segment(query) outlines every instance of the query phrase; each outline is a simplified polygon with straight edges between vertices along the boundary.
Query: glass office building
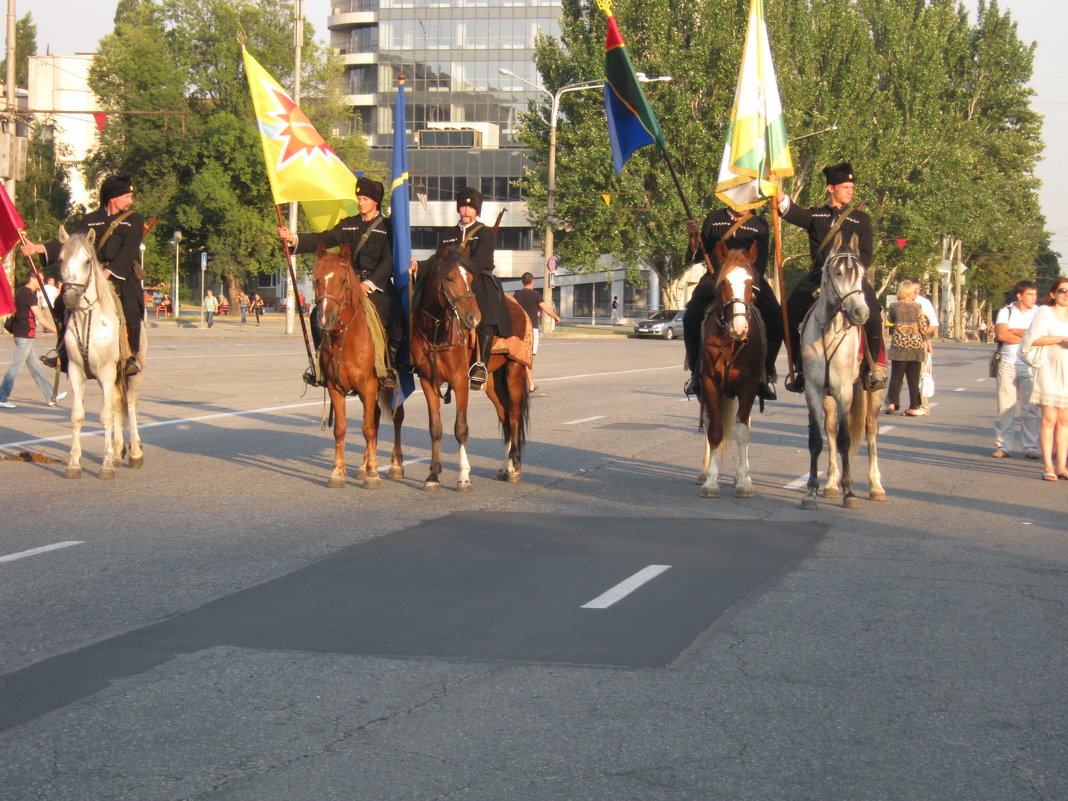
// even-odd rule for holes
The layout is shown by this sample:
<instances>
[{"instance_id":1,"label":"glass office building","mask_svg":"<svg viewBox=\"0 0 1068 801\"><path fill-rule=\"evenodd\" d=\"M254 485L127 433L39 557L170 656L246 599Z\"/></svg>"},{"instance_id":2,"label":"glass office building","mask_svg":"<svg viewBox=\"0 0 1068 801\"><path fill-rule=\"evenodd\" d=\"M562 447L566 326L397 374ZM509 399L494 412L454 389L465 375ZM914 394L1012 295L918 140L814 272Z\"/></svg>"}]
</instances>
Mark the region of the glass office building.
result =
<instances>
[{"instance_id":1,"label":"glass office building","mask_svg":"<svg viewBox=\"0 0 1068 801\"><path fill-rule=\"evenodd\" d=\"M347 99L353 110L353 126L367 135L378 161L389 165L397 76L406 76L408 141L413 200L411 211L414 249L422 252L436 246L440 230L456 223L454 196L466 184L480 190L487 197L481 219L491 225L501 209L505 209L498 246L497 273L502 278L517 277L527 269L541 276L541 238L530 226L523 197L514 184L529 164L528 153L514 138L515 115L527 109L531 101L545 101L545 94L499 70L505 68L538 86L540 82L533 60L537 32L559 36L560 0L338 0L328 20L331 45L344 62Z\"/></svg>"}]
</instances>

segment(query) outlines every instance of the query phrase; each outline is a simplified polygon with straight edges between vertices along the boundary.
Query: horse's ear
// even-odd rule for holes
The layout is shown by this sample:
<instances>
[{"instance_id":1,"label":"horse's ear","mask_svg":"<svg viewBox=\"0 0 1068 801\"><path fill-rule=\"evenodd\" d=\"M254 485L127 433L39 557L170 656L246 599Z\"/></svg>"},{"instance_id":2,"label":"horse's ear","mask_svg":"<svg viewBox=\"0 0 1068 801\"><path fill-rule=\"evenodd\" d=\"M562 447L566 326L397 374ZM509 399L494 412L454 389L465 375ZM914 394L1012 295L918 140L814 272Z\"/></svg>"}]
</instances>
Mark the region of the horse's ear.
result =
<instances>
[{"instance_id":1,"label":"horse's ear","mask_svg":"<svg viewBox=\"0 0 1068 801\"><path fill-rule=\"evenodd\" d=\"M853 233L850 238L849 249L854 253L859 254L859 239L857 234Z\"/></svg>"},{"instance_id":2,"label":"horse's ear","mask_svg":"<svg viewBox=\"0 0 1068 801\"><path fill-rule=\"evenodd\" d=\"M758 257L759 250L757 241L755 239L750 246L747 258L751 265L755 264Z\"/></svg>"},{"instance_id":3,"label":"horse's ear","mask_svg":"<svg viewBox=\"0 0 1068 801\"><path fill-rule=\"evenodd\" d=\"M349 243L345 243L340 250L339 256L342 261L347 264L351 261L351 246Z\"/></svg>"},{"instance_id":4,"label":"horse's ear","mask_svg":"<svg viewBox=\"0 0 1068 801\"><path fill-rule=\"evenodd\" d=\"M58 229L58 241L61 243L66 243L70 237L68 233L61 224Z\"/></svg>"},{"instance_id":5,"label":"horse's ear","mask_svg":"<svg viewBox=\"0 0 1068 801\"><path fill-rule=\"evenodd\" d=\"M316 251L316 255L317 259L321 259L327 251L326 247L321 241L317 246Z\"/></svg>"},{"instance_id":6,"label":"horse's ear","mask_svg":"<svg viewBox=\"0 0 1068 801\"><path fill-rule=\"evenodd\" d=\"M838 252L841 248L841 244L843 235L841 231L838 231L835 235L832 244L832 252Z\"/></svg>"},{"instance_id":7,"label":"horse's ear","mask_svg":"<svg viewBox=\"0 0 1068 801\"><path fill-rule=\"evenodd\" d=\"M728 249L724 241L721 238L717 243L714 249L714 259L717 266L723 264L727 257Z\"/></svg>"},{"instance_id":8,"label":"horse's ear","mask_svg":"<svg viewBox=\"0 0 1068 801\"><path fill-rule=\"evenodd\" d=\"M446 259L448 252L449 247L447 243L442 243L439 247L437 254L437 258L442 261Z\"/></svg>"},{"instance_id":9,"label":"horse's ear","mask_svg":"<svg viewBox=\"0 0 1068 801\"><path fill-rule=\"evenodd\" d=\"M96 230L91 228L86 236L87 241L91 246L95 244L97 236Z\"/></svg>"}]
</instances>

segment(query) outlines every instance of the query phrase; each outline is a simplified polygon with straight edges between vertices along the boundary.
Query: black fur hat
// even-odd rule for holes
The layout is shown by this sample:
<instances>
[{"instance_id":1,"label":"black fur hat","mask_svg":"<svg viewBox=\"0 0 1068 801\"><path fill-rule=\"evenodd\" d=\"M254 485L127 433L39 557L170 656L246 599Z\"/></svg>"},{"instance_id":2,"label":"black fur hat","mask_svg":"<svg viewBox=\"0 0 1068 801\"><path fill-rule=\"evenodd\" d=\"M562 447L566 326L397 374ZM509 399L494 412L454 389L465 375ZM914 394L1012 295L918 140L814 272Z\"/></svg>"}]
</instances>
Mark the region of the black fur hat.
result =
<instances>
[{"instance_id":1,"label":"black fur hat","mask_svg":"<svg viewBox=\"0 0 1068 801\"><path fill-rule=\"evenodd\" d=\"M105 179L101 185L100 194L100 204L103 208L112 199L133 192L133 188L130 176L126 175L113 175Z\"/></svg>"},{"instance_id":2,"label":"black fur hat","mask_svg":"<svg viewBox=\"0 0 1068 801\"><path fill-rule=\"evenodd\" d=\"M358 178L356 186L356 194L370 198L380 205L384 195L384 187L382 183L368 178Z\"/></svg>"},{"instance_id":3,"label":"black fur hat","mask_svg":"<svg viewBox=\"0 0 1068 801\"><path fill-rule=\"evenodd\" d=\"M469 206L475 209L477 214L481 213L484 197L481 192L470 187L466 187L457 194L456 201L457 210L463 206Z\"/></svg>"},{"instance_id":4,"label":"black fur hat","mask_svg":"<svg viewBox=\"0 0 1068 801\"><path fill-rule=\"evenodd\" d=\"M855 181L852 165L848 162L843 162L833 166L824 167L823 172L827 181L828 186L836 185L842 183Z\"/></svg>"}]
</instances>

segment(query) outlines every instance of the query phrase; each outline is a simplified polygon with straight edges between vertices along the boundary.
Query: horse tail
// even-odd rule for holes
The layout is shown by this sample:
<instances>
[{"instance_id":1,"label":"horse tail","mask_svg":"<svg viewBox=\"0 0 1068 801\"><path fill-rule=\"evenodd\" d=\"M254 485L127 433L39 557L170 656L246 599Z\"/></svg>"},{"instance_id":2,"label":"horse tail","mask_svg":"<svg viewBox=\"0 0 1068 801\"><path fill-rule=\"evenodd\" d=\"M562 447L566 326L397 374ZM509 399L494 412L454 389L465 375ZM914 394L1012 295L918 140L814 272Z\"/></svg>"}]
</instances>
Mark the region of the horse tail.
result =
<instances>
[{"instance_id":1,"label":"horse tail","mask_svg":"<svg viewBox=\"0 0 1068 801\"><path fill-rule=\"evenodd\" d=\"M494 384L497 389L499 399L504 409L504 418L499 422L503 433L507 438L512 422L512 400L518 400L518 418L516 422L517 438L516 445L520 453L525 445L527 429L529 425L530 407L530 395L524 366L518 362L507 360L494 372ZM513 399L512 394L513 388L508 379L510 370L520 378L515 382L521 385L518 399Z\"/></svg>"},{"instance_id":2,"label":"horse tail","mask_svg":"<svg viewBox=\"0 0 1068 801\"><path fill-rule=\"evenodd\" d=\"M395 390L380 387L378 394L377 401L378 406L381 413L385 419L392 419L393 412L392 401Z\"/></svg>"}]
</instances>

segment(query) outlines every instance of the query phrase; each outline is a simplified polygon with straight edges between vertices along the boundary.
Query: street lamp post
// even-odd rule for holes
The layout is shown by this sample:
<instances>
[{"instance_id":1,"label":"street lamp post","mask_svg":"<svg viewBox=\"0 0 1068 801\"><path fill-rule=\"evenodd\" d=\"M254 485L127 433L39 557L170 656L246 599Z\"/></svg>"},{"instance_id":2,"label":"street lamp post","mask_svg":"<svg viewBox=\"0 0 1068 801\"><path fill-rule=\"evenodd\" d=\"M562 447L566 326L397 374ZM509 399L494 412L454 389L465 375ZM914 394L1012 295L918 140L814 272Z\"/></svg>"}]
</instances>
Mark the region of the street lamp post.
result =
<instances>
[{"instance_id":1,"label":"street lamp post","mask_svg":"<svg viewBox=\"0 0 1068 801\"><path fill-rule=\"evenodd\" d=\"M551 99L550 116L550 133L548 157L548 170L546 190L546 223L544 237L544 300L552 306L551 278L554 265L554 206L557 128L561 98L564 93L604 87L604 80L579 82L563 86L553 92L528 80L506 68L500 68L499 73L512 77L538 91L548 95ZM643 73L638 73L638 80L643 83L672 81L672 76L662 76L655 78L649 78ZM543 315L541 323L543 333L551 333L554 323L553 319Z\"/></svg>"},{"instance_id":2,"label":"street lamp post","mask_svg":"<svg viewBox=\"0 0 1068 801\"><path fill-rule=\"evenodd\" d=\"M179 287L179 256L180 242L184 236L180 230L176 230L173 234L171 242L175 247L175 262L174 279L172 289L172 308L175 319L177 320L180 314Z\"/></svg>"}]
</instances>

